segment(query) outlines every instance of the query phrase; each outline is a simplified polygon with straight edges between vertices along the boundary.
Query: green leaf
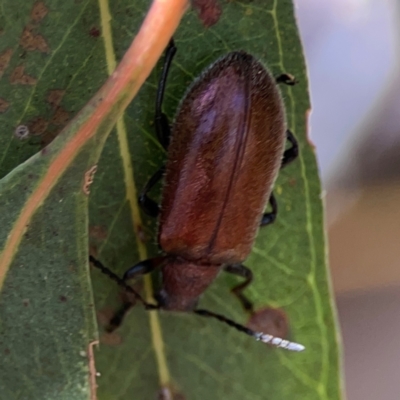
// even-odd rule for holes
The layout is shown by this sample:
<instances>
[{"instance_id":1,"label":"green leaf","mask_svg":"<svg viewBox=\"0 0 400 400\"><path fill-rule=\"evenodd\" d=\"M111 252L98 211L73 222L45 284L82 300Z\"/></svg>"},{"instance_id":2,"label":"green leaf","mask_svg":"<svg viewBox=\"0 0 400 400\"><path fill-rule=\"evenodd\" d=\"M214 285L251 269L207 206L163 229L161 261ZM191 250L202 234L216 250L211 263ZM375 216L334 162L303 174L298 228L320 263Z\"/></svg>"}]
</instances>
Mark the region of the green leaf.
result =
<instances>
[{"instance_id":1,"label":"green leaf","mask_svg":"<svg viewBox=\"0 0 400 400\"><path fill-rule=\"evenodd\" d=\"M92 140L79 152L64 174L55 179L49 178L50 166L54 167L59 156L74 133L74 129L65 132L53 144L24 163L18 165L43 147L42 143L50 141L85 103L107 77L101 40L89 36L90 27L98 25L99 13L95 1L79 7L56 1L49 3L29 1L22 2L2 1L0 21L1 35L0 53L1 65L0 97L7 106L2 108L0 139L0 176L5 176L0 182L0 255L12 260L8 272L1 267L0 324L0 397L6 399L85 399L89 397L88 365L87 357L88 343L97 337L93 308L92 292L87 266L87 223L88 196L83 193L84 173L94 165L104 143L99 137ZM13 232L21 241L14 252L6 255L8 244ZM27 139L19 139L15 133L22 124L31 131ZM26 227L17 223L32 214ZM80 43L80 54L72 52ZM89 39L80 41L81 36Z\"/></svg>"},{"instance_id":2,"label":"green leaf","mask_svg":"<svg viewBox=\"0 0 400 400\"><path fill-rule=\"evenodd\" d=\"M95 397L94 370L92 362L93 342L97 336L94 310L88 265L88 192L100 153L108 134L152 68L168 39L160 36L171 33L184 12L159 1L155 9L163 9L162 18L157 16L157 26L154 26L154 17L147 18L146 26L155 27L145 36L139 35L115 72L70 123L66 124L71 115L68 101L78 96L81 107L92 94L91 83L95 88L105 81L104 43L100 42L100 63L104 66L103 75L92 74L85 80L83 76L76 87L70 87L92 58L94 42L88 43L98 36L98 28L85 24L99 21L98 3L82 3L80 7L70 8L62 3L53 2L50 6L41 2L27 3L25 9L15 8L15 4L4 2L1 9L5 47L0 54L1 83L5 97L1 100L1 111L5 129L1 132L3 173L9 172L0 181L0 351L3 357L0 367L0 388L6 399L34 399L52 398L63 399L86 399ZM62 128L61 132L51 144L11 171L12 164L26 157L41 142L49 141L45 134L52 136ZM75 62L77 70L59 73L60 66L69 66ZM76 49L76 59L71 59L71 46ZM90 68L98 71L98 58ZM18 148L23 148L25 153L18 154ZM178 5L184 0L175 0Z\"/></svg>"},{"instance_id":3,"label":"green leaf","mask_svg":"<svg viewBox=\"0 0 400 400\"><path fill-rule=\"evenodd\" d=\"M1 130L0 135L0 177L4 176L14 168L42 149L45 144L49 143L84 105L107 78L107 69L104 56L104 46L100 37L96 37L95 33L101 29L98 5L94 0L79 6L60 1L48 3L34 1L14 2L10 0L3 0L0 15L0 29L1 33L0 52L0 60L7 63L0 62L0 71L1 85L0 98L7 104L0 112ZM30 132L29 137L23 141L14 135L19 125L27 126Z\"/></svg>"},{"instance_id":4,"label":"green leaf","mask_svg":"<svg viewBox=\"0 0 400 400\"><path fill-rule=\"evenodd\" d=\"M160 330L152 328L149 314L138 304L126 318L122 327L111 335L102 333L100 347L96 354L96 365L100 373L98 394L100 400L138 398L153 399L166 381L174 393L189 399L289 399L296 398L319 399L337 399L341 396L339 387L337 337L326 268L321 192L314 152L306 137L306 118L309 107L306 72L291 1L231 1L224 5L222 18L212 29L204 29L193 12L188 13L175 37L178 50L168 80L164 109L171 119L188 85L208 65L220 56L234 49L245 49L260 58L275 75L286 72L294 75L300 83L293 87L282 87L289 127L298 137L301 151L300 158L281 172L275 190L279 204L279 215L274 226L260 230L253 252L245 263L255 274L254 282L245 293L255 301L256 308L270 306L283 309L288 317L291 339L304 344L307 351L298 354L268 348L216 321L204 319L197 316L163 312L159 314ZM108 141L102 155L90 199L91 244L98 258L119 275L145 255L138 246L145 235L148 258L157 254L155 222L143 215L143 221L133 219L124 182L131 172L125 172L117 138L113 136ZM129 136L129 148L133 162L133 184L138 192L152 174L159 168L166 156L156 139L153 124L156 89L161 66L161 62L126 113L124 120ZM202 298L201 306L245 323L247 317L229 291L237 280L222 274ZM93 271L94 289L100 324L104 325L121 304L119 289L98 271ZM119 18L113 29L115 43L121 43L134 31L131 15L122 16L116 3L111 9L112 15ZM139 281L137 288L144 290ZM166 367L161 365L165 356Z\"/></svg>"},{"instance_id":5,"label":"green leaf","mask_svg":"<svg viewBox=\"0 0 400 400\"><path fill-rule=\"evenodd\" d=\"M153 399L161 392L161 384L168 384L176 398L249 399L339 399L338 351L326 269L320 188L315 157L306 137L306 113L309 107L304 63L290 1L238 0L224 3L223 14L218 24L206 31L193 12L188 13L176 36L178 51L169 76L164 108L170 119L188 85L209 63L231 50L242 48L258 56L275 75L284 72L292 73L300 82L296 87L282 87L289 126L300 140L301 158L280 173L275 189L280 211L274 226L260 230L254 249L246 264L255 274L255 281L246 292L258 308L269 306L283 309L288 317L290 338L306 345L306 351L298 354L269 348L217 322L190 315L146 313L139 304L130 312L121 328L111 335L101 334L101 345L95 353L99 399ZM0 389L6 399L87 399L87 343L95 338L86 260L87 197L82 191L83 174L92 166L103 143L94 139L81 149L74 162L52 189L46 201L36 213L20 245L23 250L13 260L0 297ZM0 176L4 176L34 153L63 127L62 116L70 117L81 108L106 78L107 64L102 38L96 35L101 26L97 1L71 3L56 1L46 4L49 12L41 21L31 13L34 1L17 4L9 0L2 3L0 58L10 47L14 51L1 80L0 112L6 101L8 108L0 117L3 129L0 133ZM134 200L136 194L166 157L155 137L153 126L155 94L160 68L156 69L127 111L122 123L108 139L103 150L90 196L90 242L93 253L113 270L121 274L141 257L157 255L155 222L145 216L141 222ZM4 243L17 215L38 186L52 161L65 144L63 137L53 144L51 153L39 154L0 181L0 244ZM119 60L137 31L150 3L146 0L109 2L114 50ZM200 305L244 323L248 319L229 290L237 280L222 274L202 299ZM95 269L92 274L98 319L101 327L121 303L119 287ZM43 51L23 49L20 38L25 26L34 26L34 33L44 37L51 52L40 41ZM27 125L33 134L24 142L13 135L18 125ZM62 92L62 114L52 99ZM11 76L20 63L26 65L23 74ZM14 83L18 77L32 84ZM125 126L129 142L123 143ZM40 129L44 119L46 124L45 134Z\"/></svg>"},{"instance_id":6,"label":"green leaf","mask_svg":"<svg viewBox=\"0 0 400 400\"><path fill-rule=\"evenodd\" d=\"M33 216L19 246L19 250L14 257L2 289L0 300L0 346L2 357L0 368L0 384L2 395L8 399L42 399L47 398L72 399L89 398L87 361L88 343L96 337L91 287L86 268L87 252L85 242L79 239L85 236L87 228L87 196L82 194L82 183L82 172L93 157L91 148L78 155L73 165L58 181L47 197L45 202ZM39 155L4 178L0 185L0 208L8 212L1 215L1 246L3 250L7 238L4 234L12 229L19 211L29 209L33 202L28 200L28 206L24 207L25 199L34 197L52 157ZM20 226L13 231L21 232Z\"/></svg>"}]
</instances>

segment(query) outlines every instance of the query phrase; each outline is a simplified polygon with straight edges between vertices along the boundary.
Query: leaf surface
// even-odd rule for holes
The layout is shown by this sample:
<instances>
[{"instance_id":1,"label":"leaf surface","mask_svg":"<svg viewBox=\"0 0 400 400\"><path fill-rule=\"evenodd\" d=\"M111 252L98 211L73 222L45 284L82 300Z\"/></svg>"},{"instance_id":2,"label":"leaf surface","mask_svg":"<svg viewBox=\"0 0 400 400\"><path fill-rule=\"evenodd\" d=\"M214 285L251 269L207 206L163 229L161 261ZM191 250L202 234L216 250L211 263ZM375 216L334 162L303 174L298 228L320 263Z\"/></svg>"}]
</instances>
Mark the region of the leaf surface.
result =
<instances>
[{"instance_id":1,"label":"leaf surface","mask_svg":"<svg viewBox=\"0 0 400 400\"><path fill-rule=\"evenodd\" d=\"M88 343L96 338L92 293L86 265L87 251L85 240L87 229L87 196L82 193L84 174L95 162L103 142L94 140L80 152L65 173L55 180L48 176L49 170L73 134L72 129L49 148L22 164L28 158L52 140L55 136L84 104L107 77L101 41L90 36L90 28L98 23L99 13L95 2L87 3L82 7L61 6L61 2L22 2L2 1L1 20L2 35L0 53L2 63L0 96L7 105L1 114L0 151L0 203L1 216L0 247L4 257L12 231L22 240L13 252L5 257L12 261L7 270L1 269L2 288L0 298L0 350L2 361L0 365L0 399L85 399L89 397L87 359ZM24 211L33 214L26 227L16 225ZM38 190L43 183L54 184L42 203L39 199L47 189ZM27 139L20 139L16 134L19 127L25 127L29 132ZM80 51L74 54L71 49L78 46L80 36L89 39L81 41ZM103 67L94 69L89 60Z\"/></svg>"},{"instance_id":2,"label":"leaf surface","mask_svg":"<svg viewBox=\"0 0 400 400\"><path fill-rule=\"evenodd\" d=\"M202 70L220 56L232 50L244 49L260 58L276 76L284 71L295 76L300 83L293 87L282 87L289 126L300 142L300 158L281 172L275 190L279 204L279 214L275 224L260 231L252 253L245 264L254 271L255 281L246 292L258 308L269 306L282 309L287 314L290 331L289 338L305 345L307 351L297 354L268 348L215 321L193 316L162 312L157 317L159 328L139 304L131 311L121 328L111 335L102 333L100 350L96 353L96 364L101 376L98 380L100 399L154 399L161 390L160 382L167 383L175 398L208 399L336 399L340 397L338 367L337 337L326 269L321 191L314 152L306 137L307 113L310 107L307 92L307 77L291 1L229 1L223 8L223 14L218 24L207 30L203 28L193 12L188 13L175 36L178 50L169 75L163 109L172 121L177 106L187 87ZM116 137L110 137L103 152L90 201L91 244L98 258L120 275L141 258L158 255L155 222L142 214L143 220L132 219L127 186L123 182L127 175L124 164L120 145ZM156 89L161 68L161 62L126 113L124 120L129 137L129 148L133 162L133 181L129 183L138 192L167 157L156 139L153 124ZM222 274L201 299L201 306L245 323L248 318L228 290L238 281L233 277ZM93 270L94 288L100 323L104 325L122 302L117 287L104 276ZM116 3L110 11L120 22L113 27L115 42L121 44L120 52L133 28L131 15L121 16L120 6ZM146 240L146 254L141 246L143 236ZM143 281L138 281L137 288L143 290ZM157 188L151 195L157 199ZM145 3L137 2L137 10Z\"/></svg>"},{"instance_id":3,"label":"leaf surface","mask_svg":"<svg viewBox=\"0 0 400 400\"><path fill-rule=\"evenodd\" d=\"M97 335L88 264L88 195L96 164L109 132L152 68L182 15L185 0L172 0L169 4L155 0L145 24L150 33L145 37L141 30L117 70L88 103L93 93L106 79L105 45L92 40L100 36L96 24L100 21L99 4L93 1L71 6L63 2L26 2L20 9L11 2L2 2L2 31L4 38L0 58L2 101L1 164L3 177L0 181L0 349L3 358L0 367L0 397L10 399L94 399L94 385L89 385L94 372L90 362L93 342ZM25 161L30 154L38 150L38 146L43 149ZM62 130L50 145L42 147ZM88 102L73 119L72 115ZM80 75L89 63L91 67ZM163 11L161 19L156 10Z\"/></svg>"},{"instance_id":4,"label":"leaf surface","mask_svg":"<svg viewBox=\"0 0 400 400\"><path fill-rule=\"evenodd\" d=\"M161 393L160 381L168 384L176 399L294 399L339 399L338 355L335 329L326 268L320 187L314 153L306 138L306 114L309 108L305 67L290 1L244 0L226 2L220 22L209 30L204 29L194 12L188 13L176 35L178 50L168 82L164 108L171 120L178 104L188 85L212 61L231 50L244 49L259 57L275 75L285 72L293 74L300 82L296 87L282 87L289 126L299 140L301 153L299 159L280 173L275 190L279 204L279 215L275 224L260 231L252 253L245 264L255 273L254 282L246 292L258 308L269 306L283 309L288 318L290 339L303 343L308 349L299 355L271 349L215 321L189 315L146 313L139 305L132 310L121 328L112 335L101 334L101 346L95 355L98 372L98 399L153 399ZM35 213L19 246L22 250L14 258L0 295L0 352L4 356L0 365L1 396L8 399L74 399L87 398L87 344L96 337L87 267L87 198L82 191L84 174L92 166L103 146L104 132L82 147L70 167L55 183L42 206ZM0 141L0 196L1 223L0 243L5 243L15 220L42 181L49 167L69 138L59 137L48 153L42 153L10 172L54 137L86 102L105 79L110 65L101 36L100 2L24 2L17 6L11 1L4 1L0 18L3 38L0 49L0 107L2 126ZM150 77L104 146L94 183L91 187L89 235L92 252L113 270L121 274L141 257L157 255L155 221L140 215L134 200L137 192L162 163L166 156L156 139L153 126L155 95L160 67ZM109 2L113 50L120 60L136 32L150 4L147 0ZM246 323L247 317L228 290L237 282L235 278L222 274L202 298L201 306ZM121 303L119 288L105 276L93 270L93 281L98 319L102 326ZM23 142L15 136L16 128L22 125L29 127L30 137ZM48 11L44 17L40 7L33 13L36 4L44 5ZM144 290L142 280L136 286Z\"/></svg>"}]
</instances>

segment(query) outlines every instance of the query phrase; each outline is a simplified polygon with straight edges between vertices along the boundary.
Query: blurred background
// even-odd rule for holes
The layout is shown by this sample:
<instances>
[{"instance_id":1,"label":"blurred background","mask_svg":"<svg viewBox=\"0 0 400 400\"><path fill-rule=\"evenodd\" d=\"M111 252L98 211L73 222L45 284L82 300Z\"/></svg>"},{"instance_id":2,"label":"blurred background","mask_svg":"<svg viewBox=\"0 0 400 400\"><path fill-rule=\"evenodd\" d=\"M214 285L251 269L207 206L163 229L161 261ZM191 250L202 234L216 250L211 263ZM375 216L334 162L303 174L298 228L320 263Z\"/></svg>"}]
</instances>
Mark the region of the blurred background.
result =
<instances>
[{"instance_id":1,"label":"blurred background","mask_svg":"<svg viewBox=\"0 0 400 400\"><path fill-rule=\"evenodd\" d=\"M326 218L330 250L330 265L343 339L347 400L400 400L400 146L400 4L395 0L296 0L297 16L308 65L312 106L310 121L310 137L316 148L324 190L327 212Z\"/></svg>"}]
</instances>

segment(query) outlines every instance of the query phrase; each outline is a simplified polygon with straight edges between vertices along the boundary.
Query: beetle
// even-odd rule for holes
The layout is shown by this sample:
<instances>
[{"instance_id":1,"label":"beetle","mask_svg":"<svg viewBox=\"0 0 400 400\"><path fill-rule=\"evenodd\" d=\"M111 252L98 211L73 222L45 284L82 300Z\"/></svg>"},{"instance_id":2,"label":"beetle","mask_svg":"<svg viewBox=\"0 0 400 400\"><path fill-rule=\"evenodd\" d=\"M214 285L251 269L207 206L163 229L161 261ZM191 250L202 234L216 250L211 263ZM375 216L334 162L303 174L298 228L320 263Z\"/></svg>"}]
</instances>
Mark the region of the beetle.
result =
<instances>
[{"instance_id":1,"label":"beetle","mask_svg":"<svg viewBox=\"0 0 400 400\"><path fill-rule=\"evenodd\" d=\"M148 215L159 218L158 242L163 254L140 262L127 270L122 280L90 255L90 261L135 295L147 308L196 313L203 316L214 317L259 340L295 351L303 350L304 346L255 331L211 311L196 308L199 298L222 270L244 278L244 282L231 289L247 311L253 312L252 303L244 296L243 291L251 282L253 277L251 270L242 264L250 252L259 227L271 224L277 216L277 202L271 190L279 170L298 156L298 146L295 137L286 127L284 105L276 83L294 84L292 77L284 74L275 79L255 57L243 51L232 52L222 57L205 70L191 85L180 104L171 130L167 117L161 109L168 74L176 49L172 39L167 48L157 94L155 116L155 128L159 141L168 152L167 163L153 175L139 196L139 204ZM158 268L162 271L162 288L155 297L157 305L146 303L140 295L125 283L132 278L152 272ZM160 206L148 196L149 192L163 176L164 182ZM115 327L119 325L127 308L126 304L110 324ZM267 201L273 210L263 214ZM285 151L286 140L290 141L291 147Z\"/></svg>"}]
</instances>

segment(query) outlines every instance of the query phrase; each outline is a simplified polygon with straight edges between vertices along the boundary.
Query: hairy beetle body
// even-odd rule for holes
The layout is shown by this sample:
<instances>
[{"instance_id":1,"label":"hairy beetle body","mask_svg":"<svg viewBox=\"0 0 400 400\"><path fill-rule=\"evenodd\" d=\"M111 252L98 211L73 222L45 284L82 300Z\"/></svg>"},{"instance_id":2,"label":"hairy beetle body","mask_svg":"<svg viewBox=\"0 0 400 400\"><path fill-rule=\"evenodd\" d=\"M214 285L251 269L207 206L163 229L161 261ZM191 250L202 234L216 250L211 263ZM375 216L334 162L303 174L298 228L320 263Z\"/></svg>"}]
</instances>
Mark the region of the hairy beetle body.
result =
<instances>
[{"instance_id":1,"label":"hairy beetle body","mask_svg":"<svg viewBox=\"0 0 400 400\"><path fill-rule=\"evenodd\" d=\"M260 332L256 332L220 314L197 308L198 299L222 270L244 278L244 282L234 287L232 291L239 299L246 311L253 312L253 304L241 293L251 283L253 276L250 269L241 264L250 253L259 226L273 223L277 213L277 203L272 192L274 182L280 169L297 157L298 147L293 135L286 127L284 106L276 82L294 84L294 79L290 75L284 74L275 79L255 57L243 51L229 53L210 66L191 86L180 104L172 129L171 141L168 119L162 111L162 103L168 71L176 49L172 40L167 50L156 101L155 129L160 142L168 151L168 163L152 176L139 197L139 202L146 213L159 219L158 241L164 255L139 262L126 272L122 281L92 257L92 262L122 285L133 277L149 273L160 267L162 272L162 286L156 297L157 305L149 304L129 286L125 288L133 293L149 309L162 309L174 311L194 312L199 315L215 318L259 340L292 350L301 351L303 346ZM146 195L164 175L165 180L160 206ZM125 312L129 307L125 305L109 325L114 328L119 325ZM263 214L267 201L271 204L272 211ZM293 146L285 151L286 138Z\"/></svg>"}]
</instances>

